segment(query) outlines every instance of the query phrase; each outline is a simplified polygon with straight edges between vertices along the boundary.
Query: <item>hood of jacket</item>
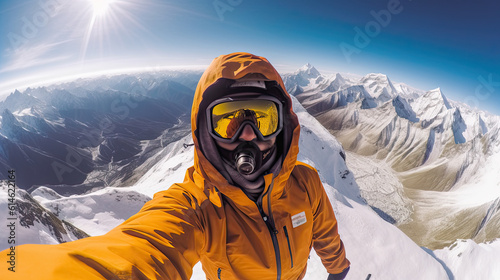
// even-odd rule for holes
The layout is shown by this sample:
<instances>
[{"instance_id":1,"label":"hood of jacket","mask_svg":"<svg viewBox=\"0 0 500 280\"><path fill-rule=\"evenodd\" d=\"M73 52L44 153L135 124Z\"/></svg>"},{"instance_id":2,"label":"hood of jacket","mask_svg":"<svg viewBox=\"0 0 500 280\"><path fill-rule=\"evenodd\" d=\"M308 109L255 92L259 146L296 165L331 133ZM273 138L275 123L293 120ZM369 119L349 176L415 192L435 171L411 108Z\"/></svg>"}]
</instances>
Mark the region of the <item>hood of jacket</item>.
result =
<instances>
[{"instance_id":1,"label":"hood of jacket","mask_svg":"<svg viewBox=\"0 0 500 280\"><path fill-rule=\"evenodd\" d=\"M268 94L276 97L283 102L283 113L284 123L281 138L276 139L283 142L281 148L282 166L278 174L271 174L265 175L265 193L271 181L273 182L273 194L279 193L294 168L297 159L300 128L297 117L292 108L292 102L290 96L286 90L280 75L266 58L247 53L240 52L220 56L214 59L202 76L197 86L193 101L191 116L192 135L195 149L194 162L195 171L200 175L196 181L200 181L200 177L204 181L196 183L201 187L205 187L207 183L214 186L227 197L241 196L243 193L241 189L230 184L220 169L216 168L217 164L209 161L203 151L203 141L214 141L213 139L201 141L200 126L206 126L205 113L207 107L213 101L227 95L231 84L239 80L249 80L253 79L264 80L269 90Z\"/></svg>"}]
</instances>

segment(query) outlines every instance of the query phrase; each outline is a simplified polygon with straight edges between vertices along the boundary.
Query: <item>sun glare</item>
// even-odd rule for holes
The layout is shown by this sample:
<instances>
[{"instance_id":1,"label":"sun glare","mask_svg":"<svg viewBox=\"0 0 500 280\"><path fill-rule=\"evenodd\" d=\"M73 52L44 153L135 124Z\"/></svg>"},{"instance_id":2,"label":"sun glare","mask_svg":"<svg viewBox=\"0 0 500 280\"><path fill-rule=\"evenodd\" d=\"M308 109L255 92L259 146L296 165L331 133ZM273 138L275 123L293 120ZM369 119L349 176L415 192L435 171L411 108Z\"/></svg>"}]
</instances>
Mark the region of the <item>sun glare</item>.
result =
<instances>
[{"instance_id":1,"label":"sun glare","mask_svg":"<svg viewBox=\"0 0 500 280\"><path fill-rule=\"evenodd\" d=\"M108 10L110 5L113 1L114 0L90 0L94 10L94 17L102 16L106 14L107 10Z\"/></svg>"},{"instance_id":2,"label":"sun glare","mask_svg":"<svg viewBox=\"0 0 500 280\"><path fill-rule=\"evenodd\" d=\"M131 36L131 35L140 36L133 31L139 29L149 33L134 16L133 12L142 7L147 0L83 0L85 5L82 9L84 17L88 22L82 42L80 57L83 64L88 53L93 57L102 57L109 49L105 48L113 44L114 41Z\"/></svg>"},{"instance_id":3,"label":"sun glare","mask_svg":"<svg viewBox=\"0 0 500 280\"><path fill-rule=\"evenodd\" d=\"M82 51L82 59L84 58L87 51L88 44L89 44L91 33L93 32L95 25L102 27L106 24L113 19L108 17L112 17L112 13L109 13L110 7L115 0L87 0L93 10L93 13L90 20L85 37L83 44Z\"/></svg>"}]
</instances>

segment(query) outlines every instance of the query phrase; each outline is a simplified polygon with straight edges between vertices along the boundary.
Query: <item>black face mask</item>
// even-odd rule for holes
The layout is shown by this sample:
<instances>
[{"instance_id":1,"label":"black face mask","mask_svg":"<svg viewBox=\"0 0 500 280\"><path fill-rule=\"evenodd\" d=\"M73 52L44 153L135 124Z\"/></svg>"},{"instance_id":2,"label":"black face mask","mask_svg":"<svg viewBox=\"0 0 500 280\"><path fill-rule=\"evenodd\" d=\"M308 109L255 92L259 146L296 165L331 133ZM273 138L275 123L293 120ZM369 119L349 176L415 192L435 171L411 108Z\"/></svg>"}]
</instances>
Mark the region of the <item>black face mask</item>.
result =
<instances>
[{"instance_id":1,"label":"black face mask","mask_svg":"<svg viewBox=\"0 0 500 280\"><path fill-rule=\"evenodd\" d=\"M245 175L249 175L258 170L270 159L269 155L271 155L275 148L275 145L265 151L261 151L257 145L253 142L249 141L245 141L238 145L233 151L227 150L218 146L219 151L222 157L232 165L240 174Z\"/></svg>"}]
</instances>

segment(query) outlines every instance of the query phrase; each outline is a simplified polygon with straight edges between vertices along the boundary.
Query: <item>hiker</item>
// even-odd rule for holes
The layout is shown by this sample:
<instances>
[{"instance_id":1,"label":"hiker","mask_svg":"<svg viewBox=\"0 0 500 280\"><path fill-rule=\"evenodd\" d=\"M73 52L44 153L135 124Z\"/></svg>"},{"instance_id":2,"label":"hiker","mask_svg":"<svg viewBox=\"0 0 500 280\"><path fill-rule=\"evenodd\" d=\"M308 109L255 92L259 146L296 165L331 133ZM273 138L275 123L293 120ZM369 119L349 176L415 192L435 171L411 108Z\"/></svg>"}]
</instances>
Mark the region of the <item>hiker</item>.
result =
<instances>
[{"instance_id":1,"label":"hiker","mask_svg":"<svg viewBox=\"0 0 500 280\"><path fill-rule=\"evenodd\" d=\"M17 265L15 273L0 271L1 279L190 279L194 265L200 261L207 279L302 279L306 272L307 260L313 246L329 274L328 280L344 280L350 266L343 244L338 233L336 218L316 169L297 161L300 126L292 107L292 102L277 71L265 58L246 53L233 53L216 58L201 77L194 96L191 116L192 136L194 144L194 165L187 170L184 181L156 194L139 212L106 234L57 245L23 245L16 247ZM9 259L3 251L0 258L2 263Z\"/></svg>"}]
</instances>

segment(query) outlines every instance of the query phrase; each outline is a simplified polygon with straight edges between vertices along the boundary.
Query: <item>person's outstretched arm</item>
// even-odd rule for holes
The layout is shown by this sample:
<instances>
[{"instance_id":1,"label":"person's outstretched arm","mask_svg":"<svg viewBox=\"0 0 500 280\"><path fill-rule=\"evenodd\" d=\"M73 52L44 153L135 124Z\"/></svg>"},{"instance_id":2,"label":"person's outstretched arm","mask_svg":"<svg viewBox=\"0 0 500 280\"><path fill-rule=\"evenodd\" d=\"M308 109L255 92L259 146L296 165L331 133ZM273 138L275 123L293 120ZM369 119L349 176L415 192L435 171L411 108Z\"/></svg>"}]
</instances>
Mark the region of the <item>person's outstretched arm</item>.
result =
<instances>
[{"instance_id":1,"label":"person's outstretched arm","mask_svg":"<svg viewBox=\"0 0 500 280\"><path fill-rule=\"evenodd\" d=\"M350 263L346 257L345 247L338 233L337 221L331 204L317 173L315 173L315 176L309 180L311 183L312 187L310 191L314 192L313 209L314 220L313 223L313 246L316 252L321 259L323 264L329 273L332 274L341 276L343 278L331 278L334 279L343 279L347 273Z\"/></svg>"},{"instance_id":2,"label":"person's outstretched arm","mask_svg":"<svg viewBox=\"0 0 500 280\"><path fill-rule=\"evenodd\" d=\"M15 272L9 271L5 266L9 258L6 251L0 253L0 260L4 268L0 272L0 279L35 279L39 280L76 279L190 279L192 272L192 268L199 260L199 250L202 246L204 240L202 219L197 210L196 200L176 184L169 189L156 194L154 199L145 204L139 212L105 235L92 237L57 245L23 245L16 247L16 261Z\"/></svg>"}]
</instances>

